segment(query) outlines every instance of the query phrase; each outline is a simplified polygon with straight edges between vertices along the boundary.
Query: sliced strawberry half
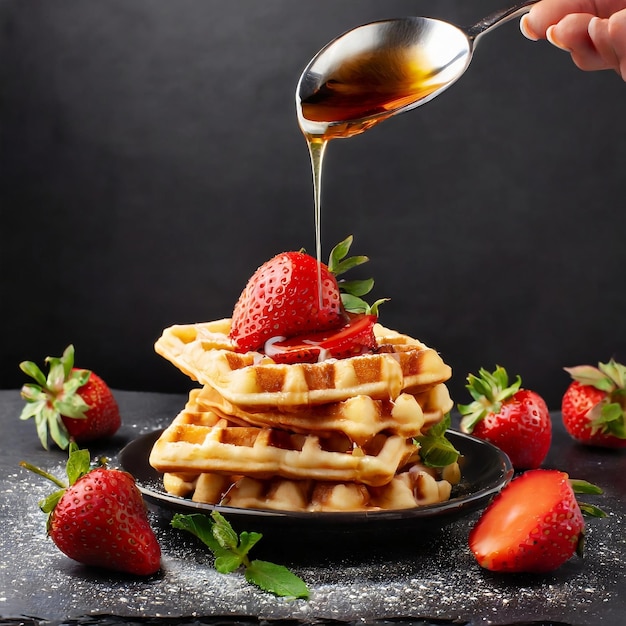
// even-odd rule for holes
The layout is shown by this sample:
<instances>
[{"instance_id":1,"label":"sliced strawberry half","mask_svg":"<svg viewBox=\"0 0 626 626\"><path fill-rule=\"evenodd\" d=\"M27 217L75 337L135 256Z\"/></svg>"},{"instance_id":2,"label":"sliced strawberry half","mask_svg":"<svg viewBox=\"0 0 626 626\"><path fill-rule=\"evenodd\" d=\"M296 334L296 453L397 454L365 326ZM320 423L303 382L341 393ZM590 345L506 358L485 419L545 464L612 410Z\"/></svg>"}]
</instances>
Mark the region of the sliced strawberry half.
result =
<instances>
[{"instance_id":1,"label":"sliced strawberry half","mask_svg":"<svg viewBox=\"0 0 626 626\"><path fill-rule=\"evenodd\" d=\"M469 546L481 567L494 571L507 572L547 572L558 568L578 550L582 549L582 541L584 526L583 516L567 474L556 470L533 469L526 472L511 482L489 505L469 534Z\"/></svg>"},{"instance_id":2,"label":"sliced strawberry half","mask_svg":"<svg viewBox=\"0 0 626 626\"><path fill-rule=\"evenodd\" d=\"M350 317L349 321L339 329L335 330L303 334L287 339L280 337L272 338L265 343L265 354L278 363L292 364L297 363L313 363L329 358L346 358L370 352L378 346L373 330L378 316L369 314L358 314Z\"/></svg>"}]
</instances>

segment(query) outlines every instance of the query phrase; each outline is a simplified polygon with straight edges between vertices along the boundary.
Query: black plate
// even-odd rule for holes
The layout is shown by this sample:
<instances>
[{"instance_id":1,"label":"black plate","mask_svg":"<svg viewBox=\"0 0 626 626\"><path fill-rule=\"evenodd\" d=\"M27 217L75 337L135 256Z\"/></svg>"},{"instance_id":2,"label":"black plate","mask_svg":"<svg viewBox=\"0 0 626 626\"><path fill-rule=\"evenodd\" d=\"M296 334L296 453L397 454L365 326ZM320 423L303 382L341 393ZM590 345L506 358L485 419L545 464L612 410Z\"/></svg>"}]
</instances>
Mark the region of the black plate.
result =
<instances>
[{"instance_id":1,"label":"black plate","mask_svg":"<svg viewBox=\"0 0 626 626\"><path fill-rule=\"evenodd\" d=\"M284 533L291 531L310 534L322 533L326 539L329 533L358 534L385 531L385 535L393 534L409 526L412 534L438 529L463 516L482 507L512 479L513 469L507 456L495 446L471 436L453 431L448 432L449 439L462 455L461 462L462 482L454 487L451 499L442 503L401 510L362 512L297 512L238 508L200 503L168 494L163 488L161 475L148 464L149 455L154 443L162 431L157 431L140 437L124 447L119 456L120 465L135 477L140 491L149 503L169 512L181 512L185 513L219 511L227 517L235 527L273 534L278 538L285 539Z\"/></svg>"}]
</instances>

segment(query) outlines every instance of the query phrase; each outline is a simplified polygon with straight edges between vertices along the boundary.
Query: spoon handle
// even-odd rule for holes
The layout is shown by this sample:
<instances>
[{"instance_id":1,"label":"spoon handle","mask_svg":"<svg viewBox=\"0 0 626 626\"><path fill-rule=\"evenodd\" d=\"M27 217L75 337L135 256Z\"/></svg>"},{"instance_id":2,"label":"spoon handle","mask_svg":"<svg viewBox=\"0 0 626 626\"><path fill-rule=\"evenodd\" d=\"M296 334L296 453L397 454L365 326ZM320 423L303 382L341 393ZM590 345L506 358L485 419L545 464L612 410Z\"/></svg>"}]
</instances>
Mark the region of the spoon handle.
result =
<instances>
[{"instance_id":1,"label":"spoon handle","mask_svg":"<svg viewBox=\"0 0 626 626\"><path fill-rule=\"evenodd\" d=\"M499 10L487 16L474 25L466 29L466 33L469 39L475 41L483 34L495 28L508 21L524 14L530 9L531 5L535 4L539 0L529 0L531 1L522 2L508 8Z\"/></svg>"}]
</instances>

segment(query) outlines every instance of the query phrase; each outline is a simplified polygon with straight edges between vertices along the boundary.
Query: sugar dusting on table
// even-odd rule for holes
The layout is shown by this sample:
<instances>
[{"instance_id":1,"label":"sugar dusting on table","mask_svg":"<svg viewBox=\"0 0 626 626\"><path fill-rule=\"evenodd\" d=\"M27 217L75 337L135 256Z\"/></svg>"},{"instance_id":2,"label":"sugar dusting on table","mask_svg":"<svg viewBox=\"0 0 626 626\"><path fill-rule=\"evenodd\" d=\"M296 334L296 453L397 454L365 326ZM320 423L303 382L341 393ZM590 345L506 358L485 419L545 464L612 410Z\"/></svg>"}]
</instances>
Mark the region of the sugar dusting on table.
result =
<instances>
[{"instance_id":1,"label":"sugar dusting on table","mask_svg":"<svg viewBox=\"0 0 626 626\"><path fill-rule=\"evenodd\" d=\"M609 516L589 523L586 559L574 558L553 574L542 576L501 576L479 569L467 546L467 534L477 515L471 515L444 528L425 542L409 536L402 538L402 548L387 552L374 551L366 542L355 553L338 557L329 550L314 561L300 559L283 546L281 558L271 559L288 566L305 580L312 592L309 601L278 598L247 584L241 572L221 576L212 566L212 556L193 536L170 527L167 517L151 511L151 519L163 550L162 572L146 579L89 569L63 556L45 534L45 517L36 503L51 491L45 480L20 468L0 478L0 513L9 521L0 536L0 552L20 555L20 567L11 566L11 561L0 563L0 615L7 614L2 606L10 606L13 613L29 614L29 600L36 595L36 606L46 608L46 619L62 619L87 613L126 616L178 617L183 616L253 616L270 620L311 621L329 619L350 621L403 616L466 621L476 624L503 624L530 619L563 622L574 606L580 623L588 623L586 616L609 615L602 623L613 624L610 617L626 611L625 598L620 592L626 566L626 545L624 521L616 498L604 497L601 504ZM64 473L64 464L58 462L46 469L59 476Z\"/></svg>"}]
</instances>

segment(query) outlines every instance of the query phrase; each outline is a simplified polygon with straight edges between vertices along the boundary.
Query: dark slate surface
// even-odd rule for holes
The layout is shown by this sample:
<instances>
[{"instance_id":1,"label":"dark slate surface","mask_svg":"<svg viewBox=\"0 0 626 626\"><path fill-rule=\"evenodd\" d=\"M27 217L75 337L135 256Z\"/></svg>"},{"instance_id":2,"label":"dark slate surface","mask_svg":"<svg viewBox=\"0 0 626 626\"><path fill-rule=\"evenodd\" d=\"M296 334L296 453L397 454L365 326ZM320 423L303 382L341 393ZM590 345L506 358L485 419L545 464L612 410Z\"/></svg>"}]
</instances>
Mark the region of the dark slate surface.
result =
<instances>
[{"instance_id":1,"label":"dark slate surface","mask_svg":"<svg viewBox=\"0 0 626 626\"><path fill-rule=\"evenodd\" d=\"M353 536L350 551L331 541L312 552L307 550L307 537L286 542L280 537L263 537L257 556L285 563L305 579L313 592L309 601L279 599L250 587L239 574L225 576L215 573L210 556L192 539L170 528L165 512L152 511L152 520L163 549L163 572L146 580L90 570L64 557L45 536L45 519L36 502L48 492L46 482L18 467L23 458L58 473L63 469L64 453L40 449L32 424L17 419L22 403L17 390L0 391L0 421L3 437L0 480L0 520L3 530L0 540L0 624L162 624L206 624L339 623L380 624L384 623L500 625L527 624L622 625L626 617L626 598L623 592L626 551L625 531L626 457L623 452L586 449L574 443L564 434L558 414L554 414L555 438L546 466L567 470L571 476L591 480L604 488L605 494L593 500L608 512L608 518L589 522L586 559L572 559L557 572L543 576L503 576L481 571L467 549L467 533L477 514L447 526L432 536L396 536L392 530L378 542ZM103 447L92 447L92 454L114 455L136 436L166 425L183 405L185 396L116 391L123 415L123 429Z\"/></svg>"},{"instance_id":2,"label":"dark slate surface","mask_svg":"<svg viewBox=\"0 0 626 626\"><path fill-rule=\"evenodd\" d=\"M314 249L313 198L308 150L297 124L294 97L301 70L321 47L346 29L371 20L410 15L434 16L465 26L508 4L505 0L114 0L106 2L3 0L0 5L0 285L6 334L0 354L0 388L11 389L23 384L16 362L58 354L72 342L81 361L117 389L184 393L187 381L150 348L164 326L228 317L249 276L263 262L283 250ZM327 151L322 204L323 257L350 232L355 236L354 253L368 255L372 261L353 278L376 278L374 298L390 298L383 308L383 323L433 345L455 369L450 391L461 402L467 373L500 363L555 406L569 380L562 367L626 357L626 329L624 173L626 169L625 83L613 72L580 72L562 50L523 38L515 20L481 39L470 68L458 83L424 107L393 119L353 139L332 142Z\"/></svg>"}]
</instances>

